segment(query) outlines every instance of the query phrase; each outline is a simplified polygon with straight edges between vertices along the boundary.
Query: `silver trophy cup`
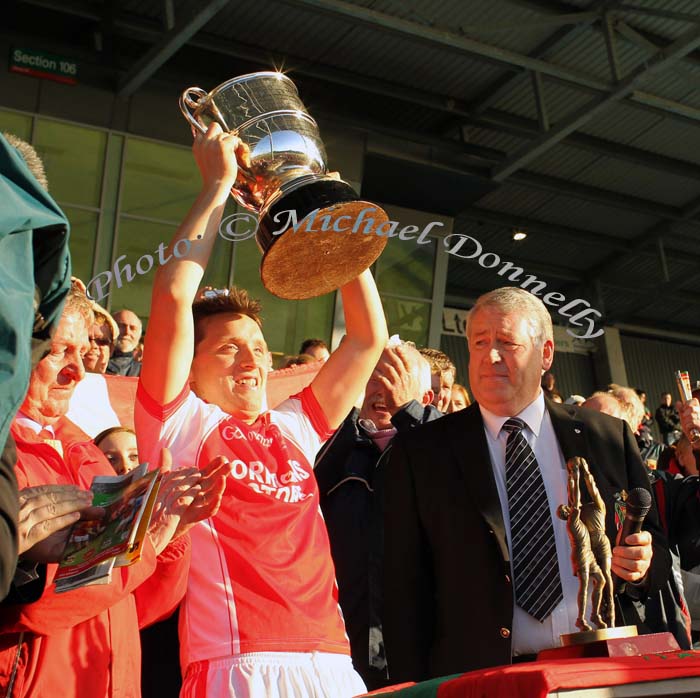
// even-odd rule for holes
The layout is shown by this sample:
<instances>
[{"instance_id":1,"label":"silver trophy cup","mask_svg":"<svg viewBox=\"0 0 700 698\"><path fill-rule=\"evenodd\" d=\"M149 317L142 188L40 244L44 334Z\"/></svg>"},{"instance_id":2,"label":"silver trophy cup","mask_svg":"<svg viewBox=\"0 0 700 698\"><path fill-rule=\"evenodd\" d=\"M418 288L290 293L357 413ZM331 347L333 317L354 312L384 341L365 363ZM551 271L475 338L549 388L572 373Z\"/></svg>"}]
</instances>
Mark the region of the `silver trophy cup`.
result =
<instances>
[{"instance_id":1,"label":"silver trophy cup","mask_svg":"<svg viewBox=\"0 0 700 698\"><path fill-rule=\"evenodd\" d=\"M180 109L192 127L204 132L213 120L242 140L244 156L238 156L238 176L230 193L240 205L258 214L259 221L256 239L263 254L261 277L266 289L282 298L299 299L321 295L334 290L356 277L377 259L388 239L381 234L380 226L389 219L379 206L361 200L350 185L327 174L326 154L316 123L307 112L292 81L279 72L259 72L238 77L223 83L208 93L197 87L187 88L180 97Z\"/></svg>"}]
</instances>

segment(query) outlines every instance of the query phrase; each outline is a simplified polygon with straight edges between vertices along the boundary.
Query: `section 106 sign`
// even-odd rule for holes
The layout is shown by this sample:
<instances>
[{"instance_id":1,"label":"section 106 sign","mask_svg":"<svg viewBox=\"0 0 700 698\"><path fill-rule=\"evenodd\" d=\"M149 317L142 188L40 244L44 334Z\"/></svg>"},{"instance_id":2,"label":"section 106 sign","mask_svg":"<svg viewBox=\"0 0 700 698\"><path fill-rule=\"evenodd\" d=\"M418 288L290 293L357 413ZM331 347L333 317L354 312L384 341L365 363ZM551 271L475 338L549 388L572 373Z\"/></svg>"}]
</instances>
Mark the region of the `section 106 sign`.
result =
<instances>
[{"instance_id":1,"label":"section 106 sign","mask_svg":"<svg viewBox=\"0 0 700 698\"><path fill-rule=\"evenodd\" d=\"M13 48L10 55L9 70L13 72L54 81L69 84L77 84L78 65L76 61L68 58L31 49Z\"/></svg>"}]
</instances>

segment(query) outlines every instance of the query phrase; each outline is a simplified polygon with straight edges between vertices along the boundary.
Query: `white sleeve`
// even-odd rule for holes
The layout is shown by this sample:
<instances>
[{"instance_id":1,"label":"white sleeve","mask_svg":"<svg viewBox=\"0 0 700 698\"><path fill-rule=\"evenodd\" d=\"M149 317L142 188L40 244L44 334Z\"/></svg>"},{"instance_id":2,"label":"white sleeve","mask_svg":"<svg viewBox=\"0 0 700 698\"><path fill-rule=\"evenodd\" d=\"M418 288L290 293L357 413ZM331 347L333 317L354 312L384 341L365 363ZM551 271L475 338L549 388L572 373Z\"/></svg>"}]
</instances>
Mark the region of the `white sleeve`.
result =
<instances>
[{"instance_id":1,"label":"white sleeve","mask_svg":"<svg viewBox=\"0 0 700 698\"><path fill-rule=\"evenodd\" d=\"M148 461L150 469L158 466L161 448L167 447L171 453L174 469L195 466L198 451L203 438L211 426L217 423L219 409L204 402L188 389L166 406L160 405L147 394L140 383L137 393L134 417L140 461Z\"/></svg>"}]
</instances>

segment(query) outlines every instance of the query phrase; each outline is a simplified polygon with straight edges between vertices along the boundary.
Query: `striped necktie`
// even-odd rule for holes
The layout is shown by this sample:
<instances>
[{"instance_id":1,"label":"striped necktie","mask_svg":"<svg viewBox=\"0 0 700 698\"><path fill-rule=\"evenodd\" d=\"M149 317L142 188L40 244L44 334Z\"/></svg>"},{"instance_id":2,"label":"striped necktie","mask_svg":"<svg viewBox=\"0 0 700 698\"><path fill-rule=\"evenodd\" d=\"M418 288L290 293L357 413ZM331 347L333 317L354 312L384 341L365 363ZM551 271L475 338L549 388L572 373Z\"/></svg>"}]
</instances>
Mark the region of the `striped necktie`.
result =
<instances>
[{"instance_id":1,"label":"striped necktie","mask_svg":"<svg viewBox=\"0 0 700 698\"><path fill-rule=\"evenodd\" d=\"M509 418L502 427L508 434L506 449L506 484L510 517L513 574L516 604L542 623L563 598L554 533L546 490L535 455L522 432L526 424L518 418Z\"/></svg>"}]
</instances>

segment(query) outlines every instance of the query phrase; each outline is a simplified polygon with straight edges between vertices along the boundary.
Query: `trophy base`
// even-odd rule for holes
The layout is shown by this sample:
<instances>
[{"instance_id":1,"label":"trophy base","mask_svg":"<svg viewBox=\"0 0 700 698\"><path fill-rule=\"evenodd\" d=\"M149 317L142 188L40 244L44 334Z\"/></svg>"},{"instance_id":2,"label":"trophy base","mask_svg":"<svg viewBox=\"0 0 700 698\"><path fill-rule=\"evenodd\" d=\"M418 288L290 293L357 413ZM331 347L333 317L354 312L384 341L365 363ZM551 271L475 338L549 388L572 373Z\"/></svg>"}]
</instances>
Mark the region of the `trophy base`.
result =
<instances>
[{"instance_id":1,"label":"trophy base","mask_svg":"<svg viewBox=\"0 0 700 698\"><path fill-rule=\"evenodd\" d=\"M667 632L645 635L637 635L637 626L623 626L614 628L575 633L561 636L563 646L544 650L538 653L537 660L544 660L580 658L637 656L679 651L680 647L672 634Z\"/></svg>"},{"instance_id":2,"label":"trophy base","mask_svg":"<svg viewBox=\"0 0 700 698\"><path fill-rule=\"evenodd\" d=\"M561 635L560 638L563 646L582 645L604 640L633 637L638 637L637 626L629 625L631 626L623 626L585 631Z\"/></svg>"},{"instance_id":3,"label":"trophy base","mask_svg":"<svg viewBox=\"0 0 700 698\"><path fill-rule=\"evenodd\" d=\"M382 234L381 226L388 221L388 216L379 206L358 199L357 193L347 183L329 178L317 180L293 190L279 198L268 210L261 213L256 239L263 254L261 265L261 279L266 289L278 297L295 300L310 298L332 292L357 277L378 258L388 241L388 237Z\"/></svg>"}]
</instances>

